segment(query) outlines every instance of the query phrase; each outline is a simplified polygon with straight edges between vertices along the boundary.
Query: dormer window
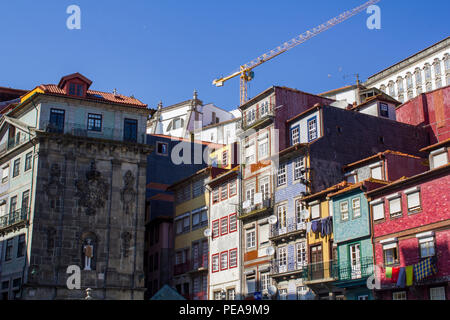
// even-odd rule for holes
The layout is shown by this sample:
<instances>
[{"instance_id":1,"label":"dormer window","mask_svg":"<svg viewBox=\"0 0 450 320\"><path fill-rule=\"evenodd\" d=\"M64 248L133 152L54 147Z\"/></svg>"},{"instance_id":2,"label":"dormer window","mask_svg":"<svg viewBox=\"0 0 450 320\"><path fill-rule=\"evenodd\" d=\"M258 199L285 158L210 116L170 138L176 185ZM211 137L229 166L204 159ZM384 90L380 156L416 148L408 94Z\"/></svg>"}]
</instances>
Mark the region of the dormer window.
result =
<instances>
[{"instance_id":1,"label":"dormer window","mask_svg":"<svg viewBox=\"0 0 450 320\"><path fill-rule=\"evenodd\" d=\"M69 83L69 93L70 95L74 95L78 96L83 97L84 95L83 85L74 83Z\"/></svg>"}]
</instances>

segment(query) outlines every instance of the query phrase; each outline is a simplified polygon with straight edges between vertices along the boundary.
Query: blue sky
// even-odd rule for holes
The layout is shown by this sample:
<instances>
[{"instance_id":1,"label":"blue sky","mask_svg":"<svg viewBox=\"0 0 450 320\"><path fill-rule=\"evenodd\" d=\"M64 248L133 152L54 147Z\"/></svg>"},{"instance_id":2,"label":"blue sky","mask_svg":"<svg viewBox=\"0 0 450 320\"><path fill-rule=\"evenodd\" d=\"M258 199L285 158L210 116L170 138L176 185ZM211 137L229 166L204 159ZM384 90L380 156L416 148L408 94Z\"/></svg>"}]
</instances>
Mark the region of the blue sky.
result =
<instances>
[{"instance_id":1,"label":"blue sky","mask_svg":"<svg viewBox=\"0 0 450 320\"><path fill-rule=\"evenodd\" d=\"M57 83L62 76L78 71L93 81L92 89L111 92L115 87L121 94L132 95L155 108L160 99L165 106L190 99L194 88L198 90L200 99L229 110L237 108L239 100L239 78L227 81L224 87L216 88L211 84L213 79L221 75L226 75L250 60L307 30L347 10L362 4L366 0L318 0L314 1L294 0L229 0L225 1L203 0L132 0L128 1L98 0L50 0L44 1L17 0L0 2L0 86L31 89L42 83ZM381 0L378 4L381 9L381 30L370 30L366 27L367 13L362 13L255 69L255 78L250 84L250 97L273 85L287 86L314 93L318 93L355 82L354 74L359 72L361 80L449 36L449 22L450 2L446 0L421 1L401 0ZM73 3L81 8L81 30L68 30L66 8Z\"/></svg>"}]
</instances>

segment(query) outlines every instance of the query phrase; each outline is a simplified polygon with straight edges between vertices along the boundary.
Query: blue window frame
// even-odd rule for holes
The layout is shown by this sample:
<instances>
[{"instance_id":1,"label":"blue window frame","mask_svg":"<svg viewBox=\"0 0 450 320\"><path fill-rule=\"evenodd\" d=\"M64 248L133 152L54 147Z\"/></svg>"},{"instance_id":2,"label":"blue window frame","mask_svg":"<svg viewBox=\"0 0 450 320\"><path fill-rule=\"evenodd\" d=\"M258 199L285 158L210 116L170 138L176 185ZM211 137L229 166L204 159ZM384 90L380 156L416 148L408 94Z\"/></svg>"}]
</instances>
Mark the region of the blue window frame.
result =
<instances>
[{"instance_id":1,"label":"blue window frame","mask_svg":"<svg viewBox=\"0 0 450 320\"><path fill-rule=\"evenodd\" d=\"M291 128L290 132L291 134L291 145L294 145L300 143L300 129L298 125L296 126Z\"/></svg>"},{"instance_id":2,"label":"blue window frame","mask_svg":"<svg viewBox=\"0 0 450 320\"><path fill-rule=\"evenodd\" d=\"M307 120L308 139L308 142L315 140L318 136L317 129L317 116L315 116Z\"/></svg>"},{"instance_id":3,"label":"blue window frame","mask_svg":"<svg viewBox=\"0 0 450 320\"><path fill-rule=\"evenodd\" d=\"M51 108L50 113L50 122L49 131L51 132L62 133L64 132L65 112L64 110Z\"/></svg>"},{"instance_id":4,"label":"blue window frame","mask_svg":"<svg viewBox=\"0 0 450 320\"><path fill-rule=\"evenodd\" d=\"M124 141L135 142L137 142L137 120L133 119L125 119L124 122Z\"/></svg>"},{"instance_id":5,"label":"blue window frame","mask_svg":"<svg viewBox=\"0 0 450 320\"><path fill-rule=\"evenodd\" d=\"M95 131L100 132L102 129L102 115L98 114L93 114L89 113L88 116L88 130L91 131Z\"/></svg>"}]
</instances>

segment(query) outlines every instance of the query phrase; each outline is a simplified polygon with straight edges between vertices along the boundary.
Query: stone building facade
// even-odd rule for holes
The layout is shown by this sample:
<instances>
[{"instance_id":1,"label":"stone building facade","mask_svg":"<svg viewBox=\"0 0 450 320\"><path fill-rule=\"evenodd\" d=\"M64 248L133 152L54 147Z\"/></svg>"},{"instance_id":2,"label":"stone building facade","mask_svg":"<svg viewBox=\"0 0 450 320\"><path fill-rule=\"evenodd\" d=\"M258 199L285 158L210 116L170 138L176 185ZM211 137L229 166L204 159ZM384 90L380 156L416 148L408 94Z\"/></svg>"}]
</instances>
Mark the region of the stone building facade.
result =
<instances>
[{"instance_id":1,"label":"stone building facade","mask_svg":"<svg viewBox=\"0 0 450 320\"><path fill-rule=\"evenodd\" d=\"M90 287L92 299L123 300L143 300L144 286L143 259L147 157L153 148L145 144L145 125L150 112L147 106L136 99L121 95L89 90L92 81L79 74L63 77L58 85L42 85L29 92L2 120L0 131L2 135L1 143L7 146L0 156L2 175L7 177L9 186L1 190L0 200L9 210L9 214L3 215L0 231L0 241L4 244L1 259L2 269L1 282L13 282L4 298L29 300L84 299ZM68 284L77 271L68 272L68 266L80 271L80 286L70 290ZM17 236L16 250L8 250L8 244L12 236ZM13 171L9 178L6 170ZM23 196L19 202L16 194ZM8 258L17 256L20 260Z\"/></svg>"}]
</instances>

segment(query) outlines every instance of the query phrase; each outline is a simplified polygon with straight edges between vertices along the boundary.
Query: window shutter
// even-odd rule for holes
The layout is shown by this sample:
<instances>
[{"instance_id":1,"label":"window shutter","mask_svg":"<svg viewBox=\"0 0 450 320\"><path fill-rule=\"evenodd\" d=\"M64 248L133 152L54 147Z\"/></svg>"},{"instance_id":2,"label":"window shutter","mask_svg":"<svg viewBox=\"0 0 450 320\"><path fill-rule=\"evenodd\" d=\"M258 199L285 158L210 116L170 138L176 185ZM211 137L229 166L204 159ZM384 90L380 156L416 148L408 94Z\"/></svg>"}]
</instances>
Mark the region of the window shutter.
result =
<instances>
[{"instance_id":1,"label":"window shutter","mask_svg":"<svg viewBox=\"0 0 450 320\"><path fill-rule=\"evenodd\" d=\"M320 216L320 204L316 204L311 207L311 217L312 219L319 218Z\"/></svg>"},{"instance_id":2,"label":"window shutter","mask_svg":"<svg viewBox=\"0 0 450 320\"><path fill-rule=\"evenodd\" d=\"M433 168L436 168L447 164L447 154L448 153L444 152L433 156Z\"/></svg>"},{"instance_id":3,"label":"window shutter","mask_svg":"<svg viewBox=\"0 0 450 320\"><path fill-rule=\"evenodd\" d=\"M384 204L382 203L380 203L372 206L373 214L373 219L375 220L379 220L384 218Z\"/></svg>"},{"instance_id":4,"label":"window shutter","mask_svg":"<svg viewBox=\"0 0 450 320\"><path fill-rule=\"evenodd\" d=\"M419 192L415 192L415 193L408 194L407 197L408 204L408 208L415 208L420 207L420 194Z\"/></svg>"},{"instance_id":5,"label":"window shutter","mask_svg":"<svg viewBox=\"0 0 450 320\"><path fill-rule=\"evenodd\" d=\"M396 198L389 201L390 213L394 213L402 211L401 210L401 198L399 197L400 198Z\"/></svg>"}]
</instances>

